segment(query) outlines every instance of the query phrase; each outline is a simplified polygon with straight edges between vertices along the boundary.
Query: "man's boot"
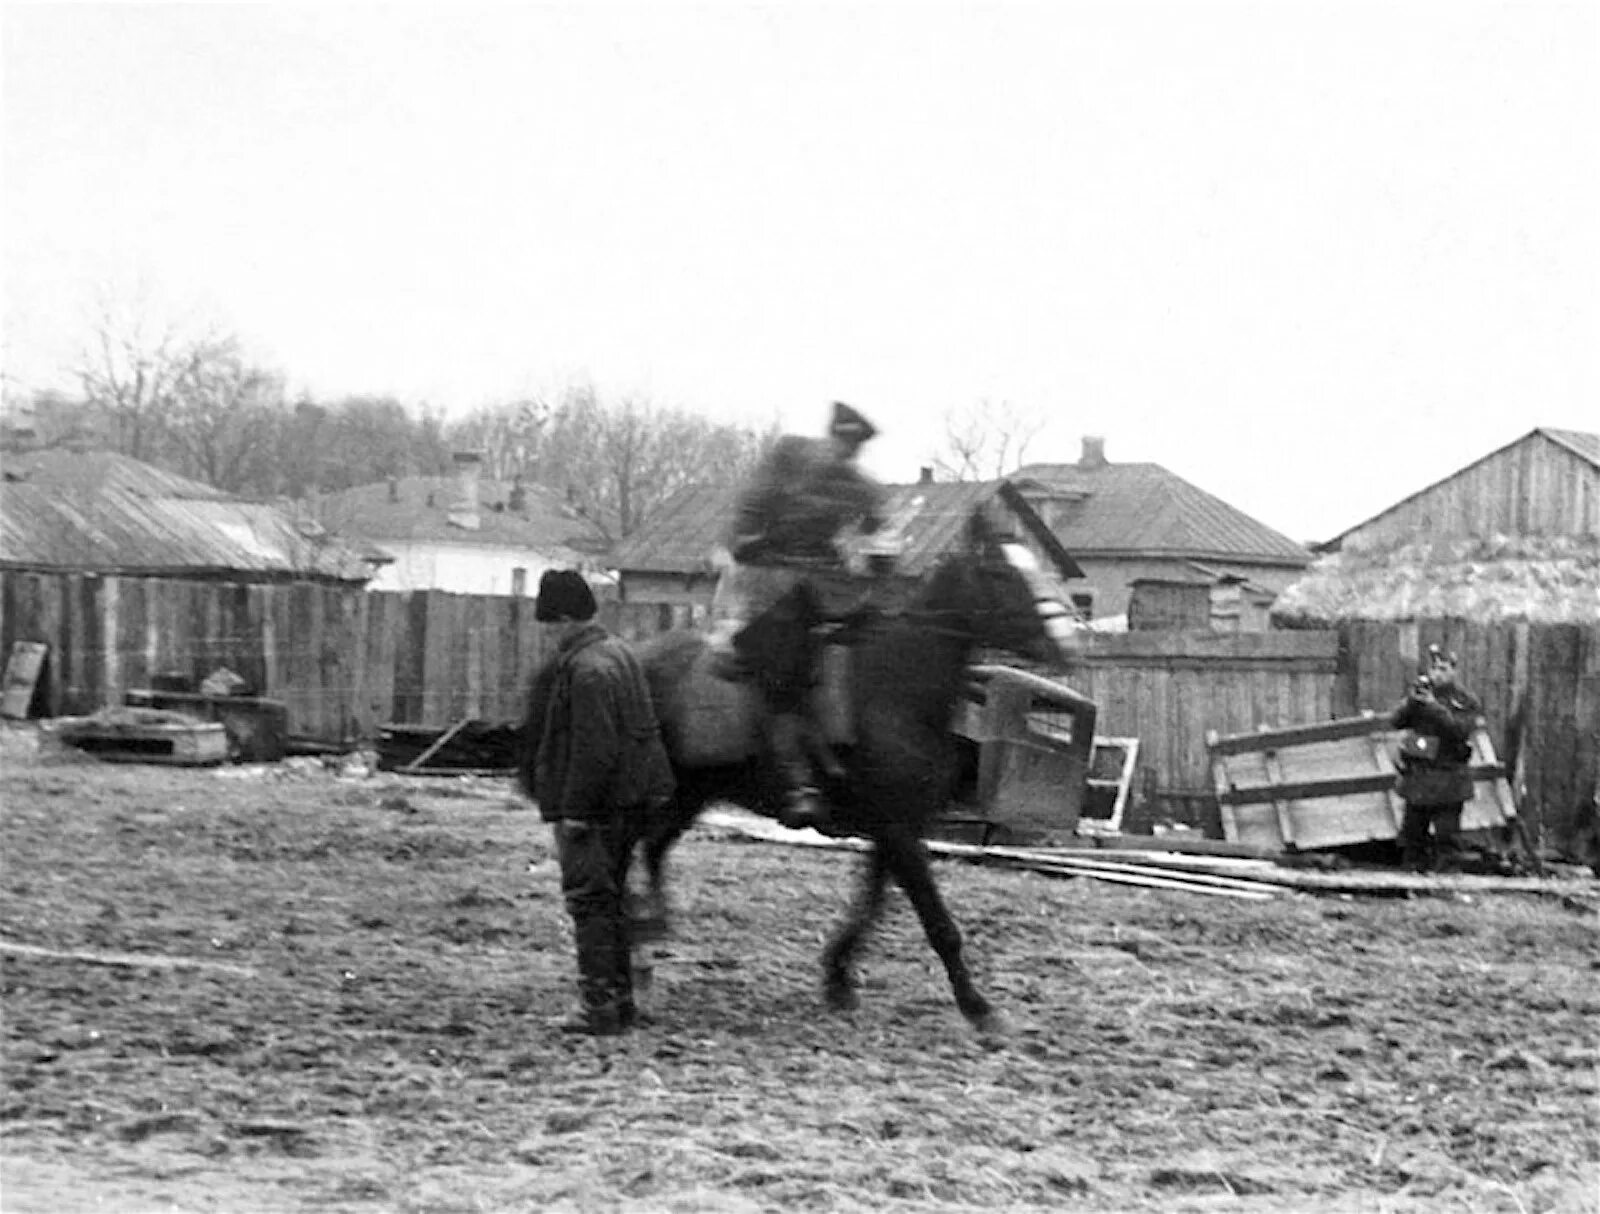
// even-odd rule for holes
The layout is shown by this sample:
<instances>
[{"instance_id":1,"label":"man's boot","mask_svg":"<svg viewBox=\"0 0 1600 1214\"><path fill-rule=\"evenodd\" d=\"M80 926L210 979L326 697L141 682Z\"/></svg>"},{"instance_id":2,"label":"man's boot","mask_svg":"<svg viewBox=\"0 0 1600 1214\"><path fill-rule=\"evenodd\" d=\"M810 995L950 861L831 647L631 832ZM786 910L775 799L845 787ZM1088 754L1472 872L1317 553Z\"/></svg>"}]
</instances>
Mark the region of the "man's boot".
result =
<instances>
[{"instance_id":1,"label":"man's boot","mask_svg":"<svg viewBox=\"0 0 1600 1214\"><path fill-rule=\"evenodd\" d=\"M574 923L579 977L580 1008L557 1024L560 1032L592 1036L616 1036L627 1030L631 1022L631 975L624 984L622 968L632 964L617 924L608 917L592 916Z\"/></svg>"},{"instance_id":2,"label":"man's boot","mask_svg":"<svg viewBox=\"0 0 1600 1214\"><path fill-rule=\"evenodd\" d=\"M1458 873L1462 871L1464 858L1460 835L1460 823L1463 805L1450 805L1435 811L1434 819L1435 871L1442 873Z\"/></svg>"}]
</instances>

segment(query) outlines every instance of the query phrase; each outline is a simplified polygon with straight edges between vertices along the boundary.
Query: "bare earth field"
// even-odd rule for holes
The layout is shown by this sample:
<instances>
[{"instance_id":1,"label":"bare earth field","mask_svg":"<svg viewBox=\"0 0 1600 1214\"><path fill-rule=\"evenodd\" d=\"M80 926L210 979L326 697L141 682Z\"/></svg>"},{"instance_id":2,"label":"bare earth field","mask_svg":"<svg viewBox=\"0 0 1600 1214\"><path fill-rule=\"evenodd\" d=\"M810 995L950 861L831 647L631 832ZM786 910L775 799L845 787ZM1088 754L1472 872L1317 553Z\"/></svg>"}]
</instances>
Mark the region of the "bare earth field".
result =
<instances>
[{"instance_id":1,"label":"bare earth field","mask_svg":"<svg viewBox=\"0 0 1600 1214\"><path fill-rule=\"evenodd\" d=\"M659 947L649 1026L617 1043L561 1039L545 1023L568 1007L574 963L544 828L503 782L342 778L316 767L210 771L101 764L31 748L13 731L0 775L0 941L50 952L3 952L4 1094L0 1099L0 1205L8 1214L167 1211L927 1210L1600 1211L1600 951L1595 916L1534 895L1355 900L1295 895L1260 904L943 863L938 870L983 982L1011 1020L1003 1042L981 1042L955 1012L940 970L898 892L866 958L862 1009L846 1017L822 1010L817 955L852 890L854 856L747 842L703 827L678 852L678 936Z\"/></svg>"}]
</instances>

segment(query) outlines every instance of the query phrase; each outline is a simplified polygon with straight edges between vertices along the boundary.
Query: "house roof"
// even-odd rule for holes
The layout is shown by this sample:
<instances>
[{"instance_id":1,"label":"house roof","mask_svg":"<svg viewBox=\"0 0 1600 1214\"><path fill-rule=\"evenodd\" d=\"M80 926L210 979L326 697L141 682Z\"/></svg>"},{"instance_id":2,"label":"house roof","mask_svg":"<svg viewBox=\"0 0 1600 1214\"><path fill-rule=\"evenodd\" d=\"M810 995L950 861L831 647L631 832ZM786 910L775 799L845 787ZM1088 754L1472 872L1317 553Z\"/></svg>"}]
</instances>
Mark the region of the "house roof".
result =
<instances>
[{"instance_id":1,"label":"house roof","mask_svg":"<svg viewBox=\"0 0 1600 1214\"><path fill-rule=\"evenodd\" d=\"M296 520L273 506L236 499L217 489L115 453L55 450L8 455L0 492L0 567L149 576L227 576L241 581L316 580L364 582L372 575L372 561L313 523Z\"/></svg>"},{"instance_id":2,"label":"house roof","mask_svg":"<svg viewBox=\"0 0 1600 1214\"><path fill-rule=\"evenodd\" d=\"M1304 568L1313 558L1305 547L1156 464L1101 462L1023 465L1009 477L1032 502L1053 501L1046 520L1065 545L1080 557L1135 555L1206 559Z\"/></svg>"},{"instance_id":3,"label":"house roof","mask_svg":"<svg viewBox=\"0 0 1600 1214\"><path fill-rule=\"evenodd\" d=\"M973 512L999 502L1016 517L1051 554L1061 577L1083 576L1073 560L1047 532L1030 505L1004 481L926 483L886 486L885 526L880 535L896 538L903 545L895 565L898 572L912 578L924 574L957 544ZM619 544L608 562L621 572L688 573L710 571L736 509L738 486L692 486L671 497L645 526Z\"/></svg>"},{"instance_id":4,"label":"house roof","mask_svg":"<svg viewBox=\"0 0 1600 1214\"><path fill-rule=\"evenodd\" d=\"M1273 620L1291 625L1319 624L1348 619L1389 620L1454 617L1480 621L1523 620L1534 622L1600 622L1600 539L1589 537L1483 537L1415 543L1377 553L1344 550L1321 556L1303 577L1287 588L1273 605Z\"/></svg>"},{"instance_id":5,"label":"house roof","mask_svg":"<svg viewBox=\"0 0 1600 1214\"><path fill-rule=\"evenodd\" d=\"M453 544L526 548L568 563L590 562L610 544L603 530L565 502L561 495L541 485L523 484L519 510L511 508L516 484L488 479L478 480L478 528L467 529L450 520L460 497L460 480L446 476L416 476L364 485L321 496L316 506L317 517L332 530L381 544L385 541L428 541Z\"/></svg>"},{"instance_id":6,"label":"house roof","mask_svg":"<svg viewBox=\"0 0 1600 1214\"><path fill-rule=\"evenodd\" d=\"M1210 588L1220 585L1238 585L1247 593L1271 595L1272 591L1251 581L1245 574L1196 561L1184 561L1181 565L1159 574L1135 578L1129 584L1178 585Z\"/></svg>"},{"instance_id":7,"label":"house roof","mask_svg":"<svg viewBox=\"0 0 1600 1214\"><path fill-rule=\"evenodd\" d=\"M1553 441L1569 449L1595 466L1600 467L1600 434L1554 428L1542 427L1536 429L1535 433L1541 433Z\"/></svg>"},{"instance_id":8,"label":"house roof","mask_svg":"<svg viewBox=\"0 0 1600 1214\"><path fill-rule=\"evenodd\" d=\"M1382 510L1317 545L1318 551L1326 552L1339 549L1347 537L1429 492L1497 456L1540 436L1599 468L1600 466L1600 434L1545 427L1536 427L1526 433L1449 474L1400 499Z\"/></svg>"}]
</instances>

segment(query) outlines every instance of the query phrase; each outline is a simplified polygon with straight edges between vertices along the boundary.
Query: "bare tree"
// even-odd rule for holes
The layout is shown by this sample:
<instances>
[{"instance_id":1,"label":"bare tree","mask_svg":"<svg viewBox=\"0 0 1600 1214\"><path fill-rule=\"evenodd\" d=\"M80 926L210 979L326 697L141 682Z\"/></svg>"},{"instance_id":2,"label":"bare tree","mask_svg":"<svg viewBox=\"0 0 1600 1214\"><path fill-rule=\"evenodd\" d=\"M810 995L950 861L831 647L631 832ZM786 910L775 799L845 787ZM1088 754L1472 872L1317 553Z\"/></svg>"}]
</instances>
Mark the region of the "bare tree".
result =
<instances>
[{"instance_id":1,"label":"bare tree","mask_svg":"<svg viewBox=\"0 0 1600 1214\"><path fill-rule=\"evenodd\" d=\"M185 349L169 403L161 419L164 436L185 473L227 491L243 493L267 489L271 475L271 443L285 413L282 376L247 362L235 337L212 337L194 342Z\"/></svg>"},{"instance_id":2,"label":"bare tree","mask_svg":"<svg viewBox=\"0 0 1600 1214\"><path fill-rule=\"evenodd\" d=\"M928 456L936 472L946 479L960 481L994 479L1005 476L1023 462L1028 446L1044 428L1045 418L1036 410L1017 406L1006 400L996 404L985 399L972 406L948 409L944 415L944 436L942 446Z\"/></svg>"},{"instance_id":3,"label":"bare tree","mask_svg":"<svg viewBox=\"0 0 1600 1214\"><path fill-rule=\"evenodd\" d=\"M512 402L506 405L481 409L450 429L451 441L461 449L478 451L483 458L483 473L493 480L508 481L519 475L530 476L537 466L554 410L550 403L536 397Z\"/></svg>"},{"instance_id":4,"label":"bare tree","mask_svg":"<svg viewBox=\"0 0 1600 1214\"><path fill-rule=\"evenodd\" d=\"M109 299L103 300L90 340L76 371L86 403L106 419L110 444L117 450L141 460L156 453L164 414L170 409L183 367L182 343L173 325L159 325L139 309L120 309Z\"/></svg>"},{"instance_id":5,"label":"bare tree","mask_svg":"<svg viewBox=\"0 0 1600 1214\"><path fill-rule=\"evenodd\" d=\"M690 485L740 480L776 435L719 423L685 409L663 408L639 396L605 401L591 385L570 387L555 403L529 399L479 413L450 433L457 445L470 446L484 453L486 470L498 480L520 476L558 490L613 541L633 533L675 492Z\"/></svg>"}]
</instances>

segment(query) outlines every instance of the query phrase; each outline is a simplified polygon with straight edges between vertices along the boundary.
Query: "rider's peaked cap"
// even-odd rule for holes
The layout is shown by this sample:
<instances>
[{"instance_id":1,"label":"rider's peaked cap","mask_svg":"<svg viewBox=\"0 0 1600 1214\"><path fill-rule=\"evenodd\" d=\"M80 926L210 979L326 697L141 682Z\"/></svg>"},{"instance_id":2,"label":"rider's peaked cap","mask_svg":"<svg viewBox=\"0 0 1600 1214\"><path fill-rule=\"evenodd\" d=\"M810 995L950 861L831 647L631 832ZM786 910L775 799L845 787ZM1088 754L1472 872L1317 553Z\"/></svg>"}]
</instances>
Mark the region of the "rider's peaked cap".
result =
<instances>
[{"instance_id":1,"label":"rider's peaked cap","mask_svg":"<svg viewBox=\"0 0 1600 1214\"><path fill-rule=\"evenodd\" d=\"M829 429L831 435L853 439L860 444L872 438L877 432L876 428L859 412L843 402L834 402L832 408L832 416Z\"/></svg>"},{"instance_id":2,"label":"rider's peaked cap","mask_svg":"<svg viewBox=\"0 0 1600 1214\"><path fill-rule=\"evenodd\" d=\"M564 620L587 621L596 615L597 605L593 592L581 574L573 570L548 570L541 576L535 609L535 621L546 623Z\"/></svg>"}]
</instances>

